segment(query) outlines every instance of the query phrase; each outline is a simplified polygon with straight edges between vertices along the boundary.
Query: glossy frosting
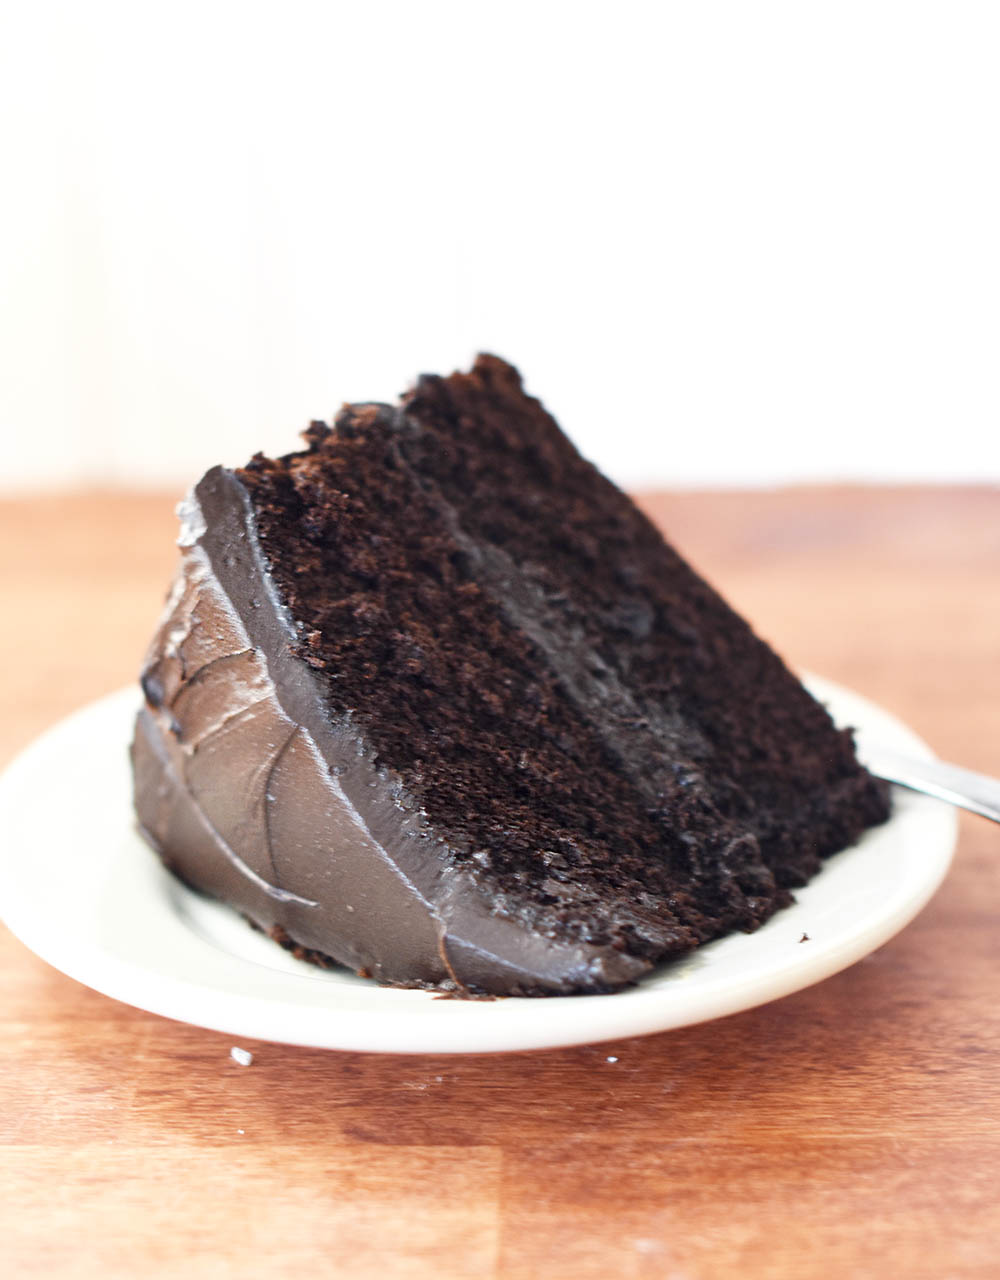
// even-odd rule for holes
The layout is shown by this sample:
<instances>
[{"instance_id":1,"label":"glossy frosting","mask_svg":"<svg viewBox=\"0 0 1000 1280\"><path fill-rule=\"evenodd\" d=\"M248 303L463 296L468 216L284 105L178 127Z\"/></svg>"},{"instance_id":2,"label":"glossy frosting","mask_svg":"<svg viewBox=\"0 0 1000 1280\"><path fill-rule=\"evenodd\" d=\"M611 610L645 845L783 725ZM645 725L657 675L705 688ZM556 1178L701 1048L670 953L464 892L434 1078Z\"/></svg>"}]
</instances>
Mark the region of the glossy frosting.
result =
<instances>
[{"instance_id":1,"label":"glossy frosting","mask_svg":"<svg viewBox=\"0 0 1000 1280\"><path fill-rule=\"evenodd\" d=\"M293 651L295 624L277 597L260 548L248 494L235 474L216 467L182 505L181 566L142 673L147 705L139 714L133 748L137 809L144 834L179 876L193 886L234 905L258 925L386 983L457 990L553 992L618 986L648 971L649 963L608 946L562 943L540 936L515 918L497 916L473 868L450 865L414 799L393 776L375 767L364 739L346 716L335 721L323 701L320 679Z\"/></svg>"}]
</instances>

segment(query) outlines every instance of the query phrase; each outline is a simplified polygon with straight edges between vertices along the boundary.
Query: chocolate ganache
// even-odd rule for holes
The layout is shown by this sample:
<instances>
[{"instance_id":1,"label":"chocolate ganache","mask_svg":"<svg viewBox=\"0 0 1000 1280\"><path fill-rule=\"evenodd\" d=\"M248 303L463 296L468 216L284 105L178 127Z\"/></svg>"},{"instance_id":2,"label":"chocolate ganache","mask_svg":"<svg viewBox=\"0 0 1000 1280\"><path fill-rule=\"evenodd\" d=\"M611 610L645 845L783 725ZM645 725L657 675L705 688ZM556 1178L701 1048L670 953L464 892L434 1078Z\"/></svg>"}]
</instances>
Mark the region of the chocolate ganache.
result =
<instances>
[{"instance_id":1,"label":"chocolate ganache","mask_svg":"<svg viewBox=\"0 0 1000 1280\"><path fill-rule=\"evenodd\" d=\"M133 742L136 807L143 832L171 870L315 962L343 964L380 982L472 994L558 994L611 991L633 982L658 962L735 928L756 928L835 851L887 816L886 791L857 764L851 743L776 656L663 539L627 498L583 460L509 365L486 355L466 374L422 378L399 406L346 405L333 429L314 422L299 453L208 472L182 506L181 565L141 677L145 698Z\"/></svg>"}]
</instances>

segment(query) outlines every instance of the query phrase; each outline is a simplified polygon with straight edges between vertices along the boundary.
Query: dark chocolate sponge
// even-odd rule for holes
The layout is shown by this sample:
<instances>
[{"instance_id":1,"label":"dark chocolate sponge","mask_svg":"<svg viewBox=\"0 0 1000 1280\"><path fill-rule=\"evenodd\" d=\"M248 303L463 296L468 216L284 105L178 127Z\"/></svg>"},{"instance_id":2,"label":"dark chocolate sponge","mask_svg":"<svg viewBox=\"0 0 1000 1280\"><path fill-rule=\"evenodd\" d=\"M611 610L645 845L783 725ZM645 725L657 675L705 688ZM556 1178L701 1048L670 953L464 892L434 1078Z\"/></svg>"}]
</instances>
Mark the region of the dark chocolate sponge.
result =
<instances>
[{"instance_id":1,"label":"dark chocolate sponge","mask_svg":"<svg viewBox=\"0 0 1000 1280\"><path fill-rule=\"evenodd\" d=\"M400 406L347 405L333 428L313 423L305 451L274 460L258 455L243 470L210 470L185 505L182 568L143 673L146 700L133 743L137 810L146 836L183 880L232 903L282 942L396 984L501 994L603 993L633 981L658 962L730 930L756 928L832 854L888 815L886 791L859 766L851 742L763 642L674 551L630 501L579 455L509 364L483 355L468 374L422 378Z\"/></svg>"}]
</instances>

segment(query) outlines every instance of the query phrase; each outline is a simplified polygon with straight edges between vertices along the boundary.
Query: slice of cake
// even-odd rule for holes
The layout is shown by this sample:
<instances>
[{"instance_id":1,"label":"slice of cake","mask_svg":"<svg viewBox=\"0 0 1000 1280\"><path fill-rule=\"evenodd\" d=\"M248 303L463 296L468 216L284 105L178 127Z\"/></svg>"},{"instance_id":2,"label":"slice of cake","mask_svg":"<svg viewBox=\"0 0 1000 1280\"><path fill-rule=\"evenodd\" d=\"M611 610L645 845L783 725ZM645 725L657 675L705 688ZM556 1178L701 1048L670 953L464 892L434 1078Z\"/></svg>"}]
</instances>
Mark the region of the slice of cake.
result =
<instances>
[{"instance_id":1,"label":"slice of cake","mask_svg":"<svg viewBox=\"0 0 1000 1280\"><path fill-rule=\"evenodd\" d=\"M320 963L336 962L387 983L469 993L546 994L613 991L704 941L763 922L836 851L888 816L886 789L859 767L851 741L762 641L676 553L630 500L581 457L509 365L482 355L468 374L422 378L399 405L348 405L331 428L316 422L305 432L306 449L275 460L258 455L243 469L209 471L182 506L181 566L141 679L146 698L133 743L136 806L146 838L183 881L231 904L285 945Z\"/></svg>"}]
</instances>

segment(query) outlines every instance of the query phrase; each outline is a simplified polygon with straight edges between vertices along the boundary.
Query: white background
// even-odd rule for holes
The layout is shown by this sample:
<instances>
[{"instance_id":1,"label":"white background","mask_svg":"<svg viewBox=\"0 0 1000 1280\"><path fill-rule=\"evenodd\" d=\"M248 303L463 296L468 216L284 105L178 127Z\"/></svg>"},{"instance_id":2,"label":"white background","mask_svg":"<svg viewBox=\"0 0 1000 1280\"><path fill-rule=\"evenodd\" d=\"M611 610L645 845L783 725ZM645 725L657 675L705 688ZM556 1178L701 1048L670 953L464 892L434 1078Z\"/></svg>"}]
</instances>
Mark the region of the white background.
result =
<instances>
[{"instance_id":1,"label":"white background","mask_svg":"<svg viewBox=\"0 0 1000 1280\"><path fill-rule=\"evenodd\" d=\"M241 463L257 448L286 451L310 417L328 417L343 399L393 398L419 370L448 371L488 348L514 361L585 452L630 485L767 483L799 478L1000 479L1000 5L949 3L476 3L91 3L6 5L0 36L0 489L71 483L182 487L213 462Z\"/></svg>"}]
</instances>

